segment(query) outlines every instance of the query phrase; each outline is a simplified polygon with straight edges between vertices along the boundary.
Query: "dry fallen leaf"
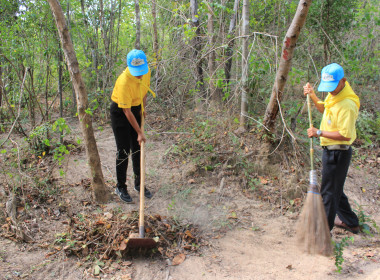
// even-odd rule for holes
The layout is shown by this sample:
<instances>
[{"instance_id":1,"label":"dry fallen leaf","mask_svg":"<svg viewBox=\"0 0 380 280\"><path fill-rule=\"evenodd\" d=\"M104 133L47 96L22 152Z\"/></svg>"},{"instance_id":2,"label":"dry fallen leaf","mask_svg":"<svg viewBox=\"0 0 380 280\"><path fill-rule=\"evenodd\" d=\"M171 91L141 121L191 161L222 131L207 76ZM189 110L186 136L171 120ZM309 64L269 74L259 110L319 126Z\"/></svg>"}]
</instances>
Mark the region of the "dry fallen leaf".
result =
<instances>
[{"instance_id":1,"label":"dry fallen leaf","mask_svg":"<svg viewBox=\"0 0 380 280\"><path fill-rule=\"evenodd\" d=\"M183 254L179 254L175 256L172 262L172 264L173 266L181 264L185 260L186 256Z\"/></svg>"},{"instance_id":2,"label":"dry fallen leaf","mask_svg":"<svg viewBox=\"0 0 380 280\"><path fill-rule=\"evenodd\" d=\"M105 212L107 213L104 213L104 215L107 219L111 219L113 216L113 214L109 212Z\"/></svg>"},{"instance_id":3,"label":"dry fallen leaf","mask_svg":"<svg viewBox=\"0 0 380 280\"><path fill-rule=\"evenodd\" d=\"M236 219L237 219L237 215L236 212L232 211L234 212L231 212L231 215L227 218Z\"/></svg>"},{"instance_id":4,"label":"dry fallen leaf","mask_svg":"<svg viewBox=\"0 0 380 280\"><path fill-rule=\"evenodd\" d=\"M124 250L125 250L127 246L127 241L126 243L125 239L123 239L119 246L119 250L123 251Z\"/></svg>"},{"instance_id":5,"label":"dry fallen leaf","mask_svg":"<svg viewBox=\"0 0 380 280\"><path fill-rule=\"evenodd\" d=\"M123 262L123 265L126 266L131 266L132 264L132 262L130 261L127 261Z\"/></svg>"},{"instance_id":6,"label":"dry fallen leaf","mask_svg":"<svg viewBox=\"0 0 380 280\"><path fill-rule=\"evenodd\" d=\"M263 185L268 184L268 180L262 177L259 177L260 179L261 184L265 184Z\"/></svg>"},{"instance_id":7,"label":"dry fallen leaf","mask_svg":"<svg viewBox=\"0 0 380 280\"><path fill-rule=\"evenodd\" d=\"M186 230L185 233L188 237L193 238L194 238L194 237L190 231L188 230Z\"/></svg>"}]
</instances>

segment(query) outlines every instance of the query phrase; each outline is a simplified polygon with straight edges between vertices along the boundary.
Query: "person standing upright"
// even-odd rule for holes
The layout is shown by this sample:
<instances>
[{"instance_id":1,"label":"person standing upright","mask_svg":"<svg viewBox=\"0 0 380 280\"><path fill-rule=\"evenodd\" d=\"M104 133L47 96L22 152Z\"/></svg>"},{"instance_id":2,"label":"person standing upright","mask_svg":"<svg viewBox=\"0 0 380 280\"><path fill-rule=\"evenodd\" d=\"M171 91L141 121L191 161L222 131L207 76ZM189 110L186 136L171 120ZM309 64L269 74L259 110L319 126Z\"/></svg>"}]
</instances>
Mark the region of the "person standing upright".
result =
<instances>
[{"instance_id":1,"label":"person standing upright","mask_svg":"<svg viewBox=\"0 0 380 280\"><path fill-rule=\"evenodd\" d=\"M322 77L318 89L321 92L329 92L324 102L317 97L312 86L308 82L304 87L304 95L309 95L319 112L323 113L321 124L319 129L312 127L307 130L308 138L315 137L320 138L320 144L323 148L321 193L330 230L334 227L334 225L355 233L359 233L359 221L357 216L352 210L347 197L344 192L344 184L348 171L352 155L352 150L351 146L356 138L356 130L355 125L358 115L360 104L359 98L354 92L344 75L343 67L336 63L333 63L324 67L321 73Z\"/></svg>"},{"instance_id":2,"label":"person standing upright","mask_svg":"<svg viewBox=\"0 0 380 280\"><path fill-rule=\"evenodd\" d=\"M110 108L112 130L114 134L117 148L116 163L116 171L117 183L115 191L119 198L128 203L133 201L127 190L127 186L126 181L127 177L128 157L131 153L134 176L134 187L136 191L140 192L140 143L147 140L141 128L141 117L146 115L145 108L148 90L154 94L149 87L151 74L145 53L141 50L134 49L127 54L127 67L119 77L116 82L111 96L112 102ZM153 194L145 187L145 197L151 198Z\"/></svg>"}]
</instances>

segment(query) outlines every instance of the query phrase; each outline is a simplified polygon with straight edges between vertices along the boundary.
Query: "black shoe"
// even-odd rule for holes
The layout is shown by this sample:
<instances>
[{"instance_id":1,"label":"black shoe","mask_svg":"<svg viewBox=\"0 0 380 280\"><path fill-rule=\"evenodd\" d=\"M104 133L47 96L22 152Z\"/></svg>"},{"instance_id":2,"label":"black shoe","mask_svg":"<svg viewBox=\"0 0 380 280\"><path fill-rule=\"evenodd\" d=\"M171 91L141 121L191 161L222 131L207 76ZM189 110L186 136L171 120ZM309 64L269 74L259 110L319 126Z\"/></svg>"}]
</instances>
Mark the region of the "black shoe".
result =
<instances>
[{"instance_id":1,"label":"black shoe","mask_svg":"<svg viewBox=\"0 0 380 280\"><path fill-rule=\"evenodd\" d=\"M127 203L131 203L132 202L132 198L131 197L128 193L127 188L126 190L126 186L122 186L122 187L117 186L115 189L115 193L120 197L120 199Z\"/></svg>"},{"instance_id":2,"label":"black shoe","mask_svg":"<svg viewBox=\"0 0 380 280\"><path fill-rule=\"evenodd\" d=\"M145 187L144 190L144 194L146 198L151 198L152 196L151 192ZM140 193L140 185L135 185L135 190Z\"/></svg>"}]
</instances>

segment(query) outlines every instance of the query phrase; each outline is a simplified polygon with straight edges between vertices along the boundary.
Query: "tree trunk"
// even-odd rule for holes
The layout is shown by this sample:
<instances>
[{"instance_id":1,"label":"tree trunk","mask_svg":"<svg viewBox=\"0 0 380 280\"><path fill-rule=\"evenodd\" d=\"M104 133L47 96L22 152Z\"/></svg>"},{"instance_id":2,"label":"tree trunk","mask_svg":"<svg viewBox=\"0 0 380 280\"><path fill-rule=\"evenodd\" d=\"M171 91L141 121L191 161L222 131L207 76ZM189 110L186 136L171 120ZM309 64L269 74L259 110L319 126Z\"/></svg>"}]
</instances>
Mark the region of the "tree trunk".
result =
<instances>
[{"instance_id":1,"label":"tree trunk","mask_svg":"<svg viewBox=\"0 0 380 280\"><path fill-rule=\"evenodd\" d=\"M34 89L33 73L33 69L31 68L29 68L29 72L30 82L32 90L28 91L29 95L28 99L29 115L31 126L33 128L34 128L36 124L35 111L35 105L34 103L35 95L33 95ZM44 120L44 117L43 118Z\"/></svg>"},{"instance_id":2,"label":"tree trunk","mask_svg":"<svg viewBox=\"0 0 380 280\"><path fill-rule=\"evenodd\" d=\"M214 49L215 44L214 25L214 13L211 7L208 4L208 21L207 25L208 33L208 42L210 50L209 52L208 59L209 82L209 95L211 99L215 101L219 101L220 100L217 95L216 92L214 77L215 73L215 61L216 57Z\"/></svg>"},{"instance_id":3,"label":"tree trunk","mask_svg":"<svg viewBox=\"0 0 380 280\"><path fill-rule=\"evenodd\" d=\"M141 30L140 25L140 13L139 0L135 0L135 7L136 25L136 34L135 49L139 49L138 50L141 48L140 41L140 34Z\"/></svg>"},{"instance_id":4,"label":"tree trunk","mask_svg":"<svg viewBox=\"0 0 380 280\"><path fill-rule=\"evenodd\" d=\"M158 39L157 22L157 13L156 4L156 0L152 0L152 8L153 26L153 50L158 61L159 53L159 46Z\"/></svg>"},{"instance_id":5,"label":"tree trunk","mask_svg":"<svg viewBox=\"0 0 380 280\"><path fill-rule=\"evenodd\" d=\"M54 15L57 27L68 66L73 85L76 93L78 114L82 132L85 141L85 145L88 161L90 167L92 184L95 200L100 203L108 202L109 194L105 186L101 165L92 125L92 121L89 114L85 113L88 108L88 99L86 89L81 74L75 52L65 20L62 9L58 0L48 0L53 14Z\"/></svg>"},{"instance_id":6,"label":"tree trunk","mask_svg":"<svg viewBox=\"0 0 380 280\"><path fill-rule=\"evenodd\" d=\"M45 120L48 121L49 121L49 106L48 102L49 88L49 77L50 67L49 54L47 58L46 72L46 76L45 93Z\"/></svg>"},{"instance_id":7,"label":"tree trunk","mask_svg":"<svg viewBox=\"0 0 380 280\"><path fill-rule=\"evenodd\" d=\"M60 102L60 116L62 119L63 115L63 97L62 80L62 65L63 61L62 52L60 48L58 51L58 91Z\"/></svg>"},{"instance_id":8,"label":"tree trunk","mask_svg":"<svg viewBox=\"0 0 380 280\"><path fill-rule=\"evenodd\" d=\"M152 0L152 7L153 27L153 48L154 56L156 64L156 71L155 75L156 79L155 92L158 93L158 86L160 77L159 75L160 57L159 44L158 40L157 21L157 17L156 0Z\"/></svg>"},{"instance_id":9,"label":"tree trunk","mask_svg":"<svg viewBox=\"0 0 380 280\"><path fill-rule=\"evenodd\" d=\"M203 74L202 61L199 56L199 55L201 48L201 43L199 23L198 10L198 4L197 0L190 0L190 4L192 20L192 26L196 28L195 32L196 36L193 38L194 60L196 64L196 73L197 77L196 86L196 103L198 108L200 108L202 104L201 101L204 91L204 85Z\"/></svg>"},{"instance_id":10,"label":"tree trunk","mask_svg":"<svg viewBox=\"0 0 380 280\"><path fill-rule=\"evenodd\" d=\"M323 44L324 50L324 65L330 64L331 58L331 54L329 44L330 43L329 39L325 33L324 35L324 40ZM326 9L327 14L323 16L323 20L327 23L326 26L329 26L330 24L330 6L331 8L330 1L328 0L326 2L326 6L325 11Z\"/></svg>"},{"instance_id":11,"label":"tree trunk","mask_svg":"<svg viewBox=\"0 0 380 280\"><path fill-rule=\"evenodd\" d=\"M63 97L62 78L62 64L63 62L62 51L60 48L59 41L58 44L58 85L58 90L60 105L60 118L63 118ZM63 131L60 131L60 143L63 143Z\"/></svg>"},{"instance_id":12,"label":"tree trunk","mask_svg":"<svg viewBox=\"0 0 380 280\"><path fill-rule=\"evenodd\" d=\"M236 27L237 17L240 0L235 0L234 5L233 13L231 19L229 27L228 35L227 36L228 44L226 48L226 60L224 69L225 71L225 83L228 85L230 83L231 75L232 61L233 49L235 41L233 38L235 37L235 33Z\"/></svg>"},{"instance_id":13,"label":"tree trunk","mask_svg":"<svg viewBox=\"0 0 380 280\"><path fill-rule=\"evenodd\" d=\"M297 11L287 32L283 42L279 67L277 71L276 76L269 103L267 107L265 112L263 124L272 132L274 132L275 122L279 109L279 105L281 102L283 93L286 83L289 72L291 68L291 63L293 55L294 50L302 28L305 22L308 11L311 4L312 0L300 0L298 6Z\"/></svg>"},{"instance_id":14,"label":"tree trunk","mask_svg":"<svg viewBox=\"0 0 380 280\"><path fill-rule=\"evenodd\" d=\"M66 18L67 16L67 24L69 32L70 32L71 25L70 21L71 23L70 14L70 1L67 1ZM72 101L73 101L72 106L72 112L74 113L76 110L77 105L76 102L75 92L73 86L72 89L72 98L73 96Z\"/></svg>"},{"instance_id":15,"label":"tree trunk","mask_svg":"<svg viewBox=\"0 0 380 280\"><path fill-rule=\"evenodd\" d=\"M243 0L242 21L242 37L243 35L242 42L242 66L241 89L242 87L241 96L241 110L240 123L240 127L244 128L246 125L245 119L247 118L243 115L247 115L248 107L247 87L248 73L248 66L249 68L248 60L248 56L249 34L249 0Z\"/></svg>"},{"instance_id":16,"label":"tree trunk","mask_svg":"<svg viewBox=\"0 0 380 280\"><path fill-rule=\"evenodd\" d=\"M2 67L0 64L0 108L2 107L3 93L3 89L2 74ZM0 110L0 122L2 119L2 113Z\"/></svg>"}]
</instances>

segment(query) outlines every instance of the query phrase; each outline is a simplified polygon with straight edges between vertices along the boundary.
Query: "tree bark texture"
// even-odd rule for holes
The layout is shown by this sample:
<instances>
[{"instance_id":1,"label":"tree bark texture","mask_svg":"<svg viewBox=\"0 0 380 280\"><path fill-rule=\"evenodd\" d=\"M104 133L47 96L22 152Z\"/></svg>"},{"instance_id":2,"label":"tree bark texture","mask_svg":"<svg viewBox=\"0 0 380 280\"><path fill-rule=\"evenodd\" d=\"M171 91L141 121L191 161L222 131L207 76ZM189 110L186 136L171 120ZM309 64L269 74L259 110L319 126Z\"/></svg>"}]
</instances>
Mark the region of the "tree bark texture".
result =
<instances>
[{"instance_id":1,"label":"tree bark texture","mask_svg":"<svg viewBox=\"0 0 380 280\"><path fill-rule=\"evenodd\" d=\"M2 74L2 67L0 64L0 107L2 107L3 93L3 89ZM0 114L0 121L2 117L1 114L0 112Z\"/></svg>"},{"instance_id":2,"label":"tree bark texture","mask_svg":"<svg viewBox=\"0 0 380 280\"><path fill-rule=\"evenodd\" d=\"M198 4L197 0L190 0L190 5L192 20L192 26L196 28L196 36L193 38L192 43L194 51L194 55L193 56L196 63L197 87L196 85L197 93L197 98L196 102L198 106L204 92L204 85L203 74L202 61L199 56L201 49L201 45L200 30L199 26L198 9Z\"/></svg>"},{"instance_id":3,"label":"tree bark texture","mask_svg":"<svg viewBox=\"0 0 380 280\"><path fill-rule=\"evenodd\" d=\"M208 22L207 26L208 32L208 42L210 50L209 52L208 59L209 82L209 96L210 96L212 100L218 101L219 99L216 93L215 83L214 79L215 71L215 63L216 55L214 50L215 44L214 23L214 13L211 7L209 5L208 10L209 8L208 15Z\"/></svg>"},{"instance_id":4,"label":"tree bark texture","mask_svg":"<svg viewBox=\"0 0 380 280\"><path fill-rule=\"evenodd\" d=\"M157 15L156 0L152 0L152 7L153 27L153 47L154 57L156 69L155 78L156 76L155 83L156 81L155 88L155 92L158 93L158 87L160 79L159 73L160 69L160 54L158 38L157 21Z\"/></svg>"},{"instance_id":5,"label":"tree bark texture","mask_svg":"<svg viewBox=\"0 0 380 280\"><path fill-rule=\"evenodd\" d=\"M28 98L29 116L30 122L32 127L34 128L36 124L35 111L35 98L33 94L34 92L34 85L33 74L33 70L31 67L28 71L30 79L31 88L32 90L28 90L28 94L29 94ZM33 92L31 91L33 90ZM43 117L43 114L42 115ZM44 120L44 117L43 118Z\"/></svg>"},{"instance_id":6,"label":"tree bark texture","mask_svg":"<svg viewBox=\"0 0 380 280\"><path fill-rule=\"evenodd\" d=\"M156 0L152 0L152 8L153 26L153 50L155 54L157 61L159 60L159 45L158 40L157 21L157 15Z\"/></svg>"},{"instance_id":7,"label":"tree bark texture","mask_svg":"<svg viewBox=\"0 0 380 280\"><path fill-rule=\"evenodd\" d=\"M248 107L247 87L248 73L248 66L249 68L248 60L249 30L249 0L243 0L242 19L242 62L241 91L241 107L240 126L245 128L246 124L245 119L247 118L243 115L247 115Z\"/></svg>"},{"instance_id":8,"label":"tree bark texture","mask_svg":"<svg viewBox=\"0 0 380 280\"><path fill-rule=\"evenodd\" d=\"M136 26L136 34L135 49L139 49L141 48L140 41L141 26L140 23L140 13L139 0L135 0L135 8Z\"/></svg>"},{"instance_id":9,"label":"tree bark texture","mask_svg":"<svg viewBox=\"0 0 380 280\"><path fill-rule=\"evenodd\" d=\"M264 118L263 124L273 133L275 126L275 122L279 109L279 105L281 102L288 75L291 68L291 64L294 50L302 28L304 25L312 0L300 0L298 6L297 11L287 32L283 42L279 67L277 71L276 76L269 103L267 106Z\"/></svg>"},{"instance_id":10,"label":"tree bark texture","mask_svg":"<svg viewBox=\"0 0 380 280\"><path fill-rule=\"evenodd\" d=\"M55 18L56 23L65 56L76 95L77 101L77 107L81 129L83 134L88 161L90 168L93 191L95 200L100 203L104 203L108 201L109 194L105 186L100 159L96 143L90 115L86 113L88 106L88 99L86 89L81 74L75 52L65 20L62 9L58 0L48 0L53 14Z\"/></svg>"},{"instance_id":11,"label":"tree bark texture","mask_svg":"<svg viewBox=\"0 0 380 280\"><path fill-rule=\"evenodd\" d=\"M232 60L233 50L234 45L235 41L234 39L236 27L237 17L240 0L235 0L234 4L233 13L231 18L227 37L228 43L227 47L226 48L226 60L224 70L225 68L225 84L229 84L231 77Z\"/></svg>"}]
</instances>

